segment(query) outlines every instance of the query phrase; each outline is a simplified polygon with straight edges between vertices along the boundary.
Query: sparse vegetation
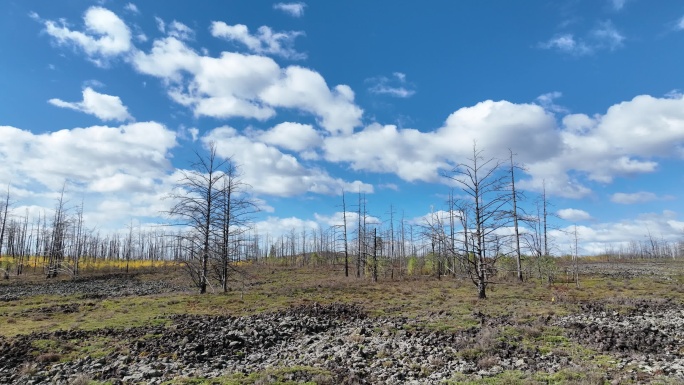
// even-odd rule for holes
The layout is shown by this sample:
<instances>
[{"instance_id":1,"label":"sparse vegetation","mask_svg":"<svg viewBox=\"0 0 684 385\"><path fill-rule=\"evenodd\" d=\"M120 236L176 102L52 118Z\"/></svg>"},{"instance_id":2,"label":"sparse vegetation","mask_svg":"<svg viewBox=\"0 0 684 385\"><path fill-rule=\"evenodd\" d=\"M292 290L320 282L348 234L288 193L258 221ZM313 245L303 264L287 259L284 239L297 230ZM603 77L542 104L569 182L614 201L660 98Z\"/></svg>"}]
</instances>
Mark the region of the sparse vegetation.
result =
<instances>
[{"instance_id":1,"label":"sparse vegetation","mask_svg":"<svg viewBox=\"0 0 684 385\"><path fill-rule=\"evenodd\" d=\"M592 384L607 381L606 375L621 379L621 383L666 383L674 375L645 367L581 338L558 321L587 311L586 304L602 303L610 313L626 317L641 311L646 300L652 311L680 306L684 301L684 292L674 289L684 278L684 264L678 261L646 265L629 261L618 264L586 260L598 274L588 274L589 268L581 266L583 287L578 288L571 282L550 284L531 278L521 283L505 274L492 284L490 296L485 300L473 299L471 285L459 279L438 279L433 276L405 276L399 279L359 279L343 276L343 263L336 266L302 267L261 263L243 264L243 268L252 279L244 290L206 296L182 291L161 292L149 295L106 296L97 300L83 298L88 293L24 295L0 303L0 343L29 338L25 358L11 369L18 376L32 376L56 364L70 364L84 359L109 361L122 356L137 356L143 359L179 360L180 356L170 353L160 355L136 348L164 338L165 329L176 327L177 317L198 316L246 316L290 309L303 305L343 303L362 306L372 319L404 319L399 328L383 326L382 320L374 330L352 329L342 337L345 344L354 345L361 356L387 370L396 370L392 360L395 350L375 347L377 336L409 335L427 333L457 337L452 358L425 356L425 364L406 369L425 380L452 359L472 365L472 369L452 372L446 383L498 384L513 383ZM327 369L291 366L246 373L226 372L220 376L203 379L199 376L175 379L167 384L339 383L342 374ZM182 270L166 267L135 276L136 282L172 281L190 286ZM11 293L13 288L42 287L41 282L28 273L0 284L0 295ZM86 372L77 380L89 384L108 380L95 372ZM540 359L556 363L556 369L530 369L531 363ZM643 266L658 266L659 274L638 275ZM635 274L619 279L605 278L610 271L618 275L629 270ZM72 280L63 280L53 284L74 285ZM559 258L556 262L561 270L566 262ZM247 357L249 353L242 351L235 357ZM83 282L97 282L96 275ZM514 370L515 365L521 365L526 370ZM681 354L682 346L670 354Z\"/></svg>"}]
</instances>

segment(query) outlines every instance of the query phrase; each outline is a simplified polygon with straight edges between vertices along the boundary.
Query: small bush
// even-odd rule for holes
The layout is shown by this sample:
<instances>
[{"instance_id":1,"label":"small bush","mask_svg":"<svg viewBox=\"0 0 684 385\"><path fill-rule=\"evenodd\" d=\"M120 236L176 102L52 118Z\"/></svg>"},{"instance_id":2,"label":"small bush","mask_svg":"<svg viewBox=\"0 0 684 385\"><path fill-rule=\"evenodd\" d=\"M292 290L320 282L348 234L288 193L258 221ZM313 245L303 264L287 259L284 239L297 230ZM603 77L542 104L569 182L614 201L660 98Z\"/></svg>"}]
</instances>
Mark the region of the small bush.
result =
<instances>
[{"instance_id":1,"label":"small bush","mask_svg":"<svg viewBox=\"0 0 684 385\"><path fill-rule=\"evenodd\" d=\"M50 363L59 361L61 359L61 355L57 353L49 352L47 353L43 353L39 355L36 357L36 361L42 363Z\"/></svg>"},{"instance_id":2,"label":"small bush","mask_svg":"<svg viewBox=\"0 0 684 385\"><path fill-rule=\"evenodd\" d=\"M490 369L496 365L497 365L499 361L498 357L497 357L493 355L487 355L480 357L477 362L477 364L478 368L486 370Z\"/></svg>"}]
</instances>

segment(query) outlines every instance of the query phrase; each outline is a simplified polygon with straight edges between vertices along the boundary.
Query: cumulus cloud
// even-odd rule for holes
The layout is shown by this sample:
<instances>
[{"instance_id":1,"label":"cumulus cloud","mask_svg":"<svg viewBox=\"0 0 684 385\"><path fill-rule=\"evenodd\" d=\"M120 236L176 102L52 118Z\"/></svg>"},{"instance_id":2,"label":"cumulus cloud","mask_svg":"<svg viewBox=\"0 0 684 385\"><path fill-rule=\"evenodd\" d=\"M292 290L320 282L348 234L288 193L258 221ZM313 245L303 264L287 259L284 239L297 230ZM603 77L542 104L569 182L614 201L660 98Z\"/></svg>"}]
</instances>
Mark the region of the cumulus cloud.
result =
<instances>
[{"instance_id":1,"label":"cumulus cloud","mask_svg":"<svg viewBox=\"0 0 684 385\"><path fill-rule=\"evenodd\" d=\"M562 219L573 222L590 220L592 215L583 210L575 209L571 208L562 209L557 211L557 215Z\"/></svg>"},{"instance_id":2,"label":"cumulus cloud","mask_svg":"<svg viewBox=\"0 0 684 385\"><path fill-rule=\"evenodd\" d=\"M284 12L289 15L293 17L299 18L299 17L303 16L306 4L302 2L297 2L293 3L278 3L274 4L273 8Z\"/></svg>"},{"instance_id":3,"label":"cumulus cloud","mask_svg":"<svg viewBox=\"0 0 684 385\"><path fill-rule=\"evenodd\" d=\"M580 249L579 254L597 255L610 250L616 252L628 250L632 241L639 240L647 240L652 236L661 241L676 242L681 240L681 235L684 230L684 222L677 219L677 215L669 210L661 213L643 214L636 218L615 222L596 223L590 226L576 226ZM568 227L549 231L549 235L557 245L558 253L570 253L574 248L574 236L575 226Z\"/></svg>"},{"instance_id":4,"label":"cumulus cloud","mask_svg":"<svg viewBox=\"0 0 684 385\"><path fill-rule=\"evenodd\" d=\"M47 102L61 108L67 108L93 115L104 121L124 121L133 119L119 97L105 94L101 94L87 86L83 91L83 100L80 102L67 102L60 99L53 98Z\"/></svg>"},{"instance_id":5,"label":"cumulus cloud","mask_svg":"<svg viewBox=\"0 0 684 385\"><path fill-rule=\"evenodd\" d=\"M71 30L63 20L58 21L44 20L45 30L59 45L70 45L83 50L90 60L100 66L106 65L109 59L128 52L133 48L131 41L131 31L123 21L113 12L104 8L95 6L88 9L84 15L85 31L79 31Z\"/></svg>"},{"instance_id":6,"label":"cumulus cloud","mask_svg":"<svg viewBox=\"0 0 684 385\"><path fill-rule=\"evenodd\" d=\"M354 92L347 85L338 85L330 89L321 75L313 70L297 66L282 68L271 58L230 52L224 52L218 57L200 55L176 38L168 37L154 42L150 53L138 52L133 56L132 63L139 72L161 78L167 83L170 97L175 101L192 109L197 116L209 116L219 118L241 117L262 120L270 119L276 115L276 108L289 108L312 114L318 118L318 123L331 133L349 133L359 124L363 111L354 102Z\"/></svg>"},{"instance_id":7,"label":"cumulus cloud","mask_svg":"<svg viewBox=\"0 0 684 385\"><path fill-rule=\"evenodd\" d=\"M409 88L410 85L407 83L405 74L400 72L394 72L391 77L381 76L368 79L365 81L371 84L371 86L368 90L372 93L377 94L383 94L395 97L403 98L407 98L415 94L415 90Z\"/></svg>"},{"instance_id":8,"label":"cumulus cloud","mask_svg":"<svg viewBox=\"0 0 684 385\"><path fill-rule=\"evenodd\" d=\"M321 143L321 138L317 131L310 125L291 122L283 122L266 131L261 132L257 135L258 139L265 143L289 150L299 152L316 147Z\"/></svg>"},{"instance_id":9,"label":"cumulus cloud","mask_svg":"<svg viewBox=\"0 0 684 385\"><path fill-rule=\"evenodd\" d=\"M645 192L641 192L631 193L615 193L611 195L610 200L615 203L624 204L629 204L644 203L649 201L653 201L658 199L657 195L653 193L649 192Z\"/></svg>"},{"instance_id":10,"label":"cumulus cloud","mask_svg":"<svg viewBox=\"0 0 684 385\"><path fill-rule=\"evenodd\" d=\"M611 106L605 114L591 117L583 114L566 115L562 120L560 135L563 145L561 150L554 156L528 163L528 172L536 178L536 186L521 184L521 188L532 187L539 189L542 180L546 180L548 185L554 193L576 198L588 195L591 191L575 179L579 175L589 180L604 183L611 183L615 177L627 176L654 172L658 165L656 158L662 158L679 156L681 147L684 143L684 113L679 109L684 107L684 97L658 98L646 95L640 95L631 100ZM569 176L570 171L574 172L575 178Z\"/></svg>"},{"instance_id":11,"label":"cumulus cloud","mask_svg":"<svg viewBox=\"0 0 684 385\"><path fill-rule=\"evenodd\" d=\"M233 128L225 126L213 130L202 138L205 143L215 142L218 156L232 159L239 164L244 172L244 179L247 184L251 185L254 191L260 194L278 196L293 196L308 193L331 195L339 195L343 190L352 191L373 192L373 186L359 181L347 182L340 178L334 178L325 171L317 168L307 168L301 164L295 156L283 153L276 148L250 138L239 133Z\"/></svg>"},{"instance_id":12,"label":"cumulus cloud","mask_svg":"<svg viewBox=\"0 0 684 385\"><path fill-rule=\"evenodd\" d=\"M153 122L143 122L114 127L102 126L68 129L40 134L36 134L10 126L0 126L0 162L7 166L0 169L0 182L4 185L12 181L12 191L31 191L22 195L22 204L35 207L47 204L48 207L40 207L38 212L50 212L53 200L57 198L62 187L66 185L66 197L72 204L83 201L85 221L106 231L118 229L133 218L159 218L161 211L168 210L170 202L164 198L171 189L173 184L170 151L176 145L175 134L160 124Z\"/></svg>"},{"instance_id":13,"label":"cumulus cloud","mask_svg":"<svg viewBox=\"0 0 684 385\"><path fill-rule=\"evenodd\" d=\"M155 40L149 53L135 49L131 43L131 32L124 22L112 12L102 7L91 7L85 14L85 32L71 31L64 21L44 21L47 33L61 44L68 44L82 48L97 65L106 65L107 59L126 53L126 58L138 72L162 78L172 100L192 109L195 115L222 118L240 117L266 120L276 116L276 108L285 108L313 114L320 125L331 133L350 133L360 122L363 110L354 103L354 93L350 87L342 84L330 88L319 73L308 68L293 66L282 68L270 57L229 52L224 52L218 57L211 57L206 52L201 54L186 45L185 40L193 39L194 31L176 20L168 24L159 17L155 18L160 30L168 35L164 38ZM276 33L264 26L257 35L250 35L247 30L239 26L230 26L221 22L213 22L211 30L217 36L241 41L258 53L273 53L296 56L289 44L300 32ZM38 14L32 14L33 19L40 20ZM56 102L64 106L68 104Z\"/></svg>"},{"instance_id":14,"label":"cumulus cloud","mask_svg":"<svg viewBox=\"0 0 684 385\"><path fill-rule=\"evenodd\" d=\"M559 151L561 145L560 138L555 130L555 122L552 115L539 106L531 104L519 105L504 101L497 102L485 101L474 106L461 108L448 117L443 127L430 132L423 132L409 128L399 129L393 125L372 124L351 135L328 137L324 139L323 149L325 159L334 162L349 162L354 170L394 173L406 181L425 181L434 182L439 180L441 172L451 170L456 164L464 162L471 155L474 141L491 156L508 153L508 147L521 154L518 160L523 162L551 156Z\"/></svg>"},{"instance_id":15,"label":"cumulus cloud","mask_svg":"<svg viewBox=\"0 0 684 385\"><path fill-rule=\"evenodd\" d=\"M229 25L224 22L213 21L210 28L211 34L215 37L239 43L245 46L251 52L261 54L280 56L284 58L297 60L306 58L305 54L295 51L293 47L295 39L299 36L305 35L300 31L274 32L269 26L260 26L255 34L251 34L247 26L242 24Z\"/></svg>"},{"instance_id":16,"label":"cumulus cloud","mask_svg":"<svg viewBox=\"0 0 684 385\"><path fill-rule=\"evenodd\" d=\"M464 107L451 114L442 127L424 132L409 128L400 129L392 125L372 124L350 135L324 137L322 157L331 162L349 163L352 169L382 173L392 173L407 181L421 181L438 182L440 174L467 160L472 151L473 141L490 157L504 156L510 147L518 156L517 160L528 168L519 183L519 188L540 191L545 183L548 194L580 199L592 193L586 181L610 183L616 178L654 172L658 166L657 158L678 157L684 144L684 97L675 95L662 98L642 95L610 107L604 115L569 114L562 117L559 124L551 111L534 104L517 104L504 101L485 101L470 107Z\"/></svg>"},{"instance_id":17,"label":"cumulus cloud","mask_svg":"<svg viewBox=\"0 0 684 385\"><path fill-rule=\"evenodd\" d=\"M433 134L423 133L414 129L399 129L393 125L382 125L375 123L354 134L345 136L334 136L325 138L322 148L324 152L323 157L330 162L342 162L349 163L354 170L382 173L393 173L408 181L435 181L439 169L448 167L448 163L429 148Z\"/></svg>"}]
</instances>

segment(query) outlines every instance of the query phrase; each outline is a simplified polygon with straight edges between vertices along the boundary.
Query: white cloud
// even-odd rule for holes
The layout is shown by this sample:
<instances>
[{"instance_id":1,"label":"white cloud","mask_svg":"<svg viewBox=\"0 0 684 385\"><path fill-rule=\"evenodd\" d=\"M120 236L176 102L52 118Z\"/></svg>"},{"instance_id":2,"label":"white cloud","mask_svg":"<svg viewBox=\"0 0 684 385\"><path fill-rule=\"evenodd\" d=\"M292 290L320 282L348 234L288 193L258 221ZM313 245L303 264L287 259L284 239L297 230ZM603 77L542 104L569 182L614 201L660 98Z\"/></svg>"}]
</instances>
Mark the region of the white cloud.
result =
<instances>
[{"instance_id":1,"label":"white cloud","mask_svg":"<svg viewBox=\"0 0 684 385\"><path fill-rule=\"evenodd\" d=\"M608 50L613 51L623 46L626 39L615 27L611 20L601 22L593 29L592 29L585 38L577 38L573 33L565 33L559 34L544 42L538 44L541 49L549 49L576 56L582 56L594 53L601 50Z\"/></svg>"},{"instance_id":2,"label":"white cloud","mask_svg":"<svg viewBox=\"0 0 684 385\"><path fill-rule=\"evenodd\" d=\"M184 24L175 20L168 24L167 31L169 36L177 38L180 40L190 40L194 39L195 32L191 28Z\"/></svg>"},{"instance_id":3,"label":"white cloud","mask_svg":"<svg viewBox=\"0 0 684 385\"><path fill-rule=\"evenodd\" d=\"M287 237L294 230L296 235L300 236L302 230L310 231L319 229L318 223L314 221L302 219L295 217L283 218L270 216L266 219L261 221L257 221L254 225L255 230L262 236L268 235L272 240L283 236Z\"/></svg>"},{"instance_id":4,"label":"white cloud","mask_svg":"<svg viewBox=\"0 0 684 385\"><path fill-rule=\"evenodd\" d=\"M82 49L93 62L100 66L106 65L109 59L121 54L129 52L133 47L131 40L131 32L124 22L115 14L109 10L101 7L91 7L86 12L84 16L85 32L71 30L64 21L44 21L46 32L55 39L58 44L71 45Z\"/></svg>"},{"instance_id":5,"label":"white cloud","mask_svg":"<svg viewBox=\"0 0 684 385\"><path fill-rule=\"evenodd\" d=\"M571 208L562 209L557 211L557 215L562 219L573 222L578 221L585 221L591 219L591 215L583 210L575 209Z\"/></svg>"},{"instance_id":6,"label":"white cloud","mask_svg":"<svg viewBox=\"0 0 684 385\"><path fill-rule=\"evenodd\" d=\"M193 127L193 128L188 129L188 131L191 135L192 139L193 142L198 140L199 135L199 131L198 129Z\"/></svg>"},{"instance_id":7,"label":"white cloud","mask_svg":"<svg viewBox=\"0 0 684 385\"><path fill-rule=\"evenodd\" d=\"M352 191L373 192L373 186L357 181L349 182L330 176L326 171L315 168L306 168L294 156L282 153L278 149L240 134L234 129L230 127L221 127L213 130L201 139L206 143L212 141L216 143L218 155L225 158L232 158L244 170L244 181L251 186L256 193L260 194L278 196L293 196L308 193L331 195L339 195L343 190Z\"/></svg>"},{"instance_id":8,"label":"white cloud","mask_svg":"<svg viewBox=\"0 0 684 385\"><path fill-rule=\"evenodd\" d=\"M174 19L171 23L167 23L161 18L155 15L155 22L158 30L166 35L177 39L186 41L193 40L195 35L195 31L186 25Z\"/></svg>"},{"instance_id":9,"label":"white cloud","mask_svg":"<svg viewBox=\"0 0 684 385\"><path fill-rule=\"evenodd\" d=\"M310 113L317 117L321 126L330 132L350 133L359 124L363 111L354 104L354 93L347 85L339 85L329 89L322 75L312 70L297 66L282 68L272 59L267 57L228 52L224 52L217 58L200 55L174 37L154 41L150 54L139 52L135 54L132 61L138 72L160 77L167 83L169 94L174 101L191 108L197 116L209 116L219 118L241 117L265 120L276 116L275 108L290 108ZM184 73L191 75L185 79Z\"/></svg>"},{"instance_id":10,"label":"white cloud","mask_svg":"<svg viewBox=\"0 0 684 385\"><path fill-rule=\"evenodd\" d=\"M572 170L592 181L611 183L615 177L654 172L659 164L653 159L680 156L680 149L684 142L684 98L656 98L646 95L640 95L631 100L617 104L609 108L606 114L592 117L582 114L566 115L562 120L560 135L563 143L562 151L551 157L528 163L528 172L535 177L536 185L531 186L521 182L521 188L534 188L538 190L541 186L541 180L546 179L547 187L554 193L572 197L584 197L591 192L579 182L569 177L568 172Z\"/></svg>"},{"instance_id":11,"label":"white cloud","mask_svg":"<svg viewBox=\"0 0 684 385\"><path fill-rule=\"evenodd\" d=\"M261 92L259 96L264 101L270 105L277 107L293 108L312 113L320 117L319 124L331 133L350 133L354 127L359 125L363 110L354 104L354 93L348 85L337 85L332 90L328 88L324 78L318 73L309 69L297 66L290 66L283 70L279 79Z\"/></svg>"},{"instance_id":12,"label":"white cloud","mask_svg":"<svg viewBox=\"0 0 684 385\"><path fill-rule=\"evenodd\" d=\"M299 36L305 35L300 31L274 32L270 27L266 26L259 27L256 34L251 34L247 26L241 24L229 25L224 22L213 21L211 25L210 30L213 36L219 38L240 43L247 47L250 52L261 54L280 56L289 59L302 59L307 58L305 54L295 51L293 47L295 39Z\"/></svg>"},{"instance_id":13,"label":"white cloud","mask_svg":"<svg viewBox=\"0 0 684 385\"><path fill-rule=\"evenodd\" d=\"M79 102L68 102L58 99L50 99L48 102L58 107L67 108L93 115L104 121L120 121L133 120L133 118L128 112L127 107L123 105L121 99L117 96L102 94L95 91L91 87L86 87L83 91L83 101Z\"/></svg>"},{"instance_id":14,"label":"white cloud","mask_svg":"<svg viewBox=\"0 0 684 385\"><path fill-rule=\"evenodd\" d=\"M444 226L448 226L450 222L451 216L453 215L455 222L455 226L460 227L460 213L455 210L451 213L449 211L441 210L436 211L432 210L431 211L421 216L416 217L409 220L408 223L420 226L436 226L441 223Z\"/></svg>"},{"instance_id":15,"label":"white cloud","mask_svg":"<svg viewBox=\"0 0 684 385\"><path fill-rule=\"evenodd\" d=\"M631 193L616 193L612 194L610 198L612 202L622 204L629 204L644 203L650 201L657 200L658 198L656 194L649 192L645 192L641 192Z\"/></svg>"},{"instance_id":16,"label":"white cloud","mask_svg":"<svg viewBox=\"0 0 684 385\"><path fill-rule=\"evenodd\" d=\"M399 191L399 186L393 183L385 183L387 184L382 184L378 185L378 188L385 189L387 189L395 191Z\"/></svg>"},{"instance_id":17,"label":"white cloud","mask_svg":"<svg viewBox=\"0 0 684 385\"><path fill-rule=\"evenodd\" d=\"M642 214L638 218L625 220L618 222L599 223L588 226L577 226L578 241L580 245L579 253L587 255L598 255L611 249L617 253L621 247L623 252L628 251L630 247L630 242L646 242L652 237L659 242L676 242L681 240L681 235L684 230L684 222L677 220L676 214L670 211L659 213ZM561 254L570 253L574 248L574 226L569 226L561 229L549 231L549 235L557 247L557 252Z\"/></svg>"},{"instance_id":18,"label":"white cloud","mask_svg":"<svg viewBox=\"0 0 684 385\"><path fill-rule=\"evenodd\" d=\"M135 14L139 14L140 12L136 5L132 3L127 3L124 7L124 9L131 12Z\"/></svg>"},{"instance_id":19,"label":"white cloud","mask_svg":"<svg viewBox=\"0 0 684 385\"><path fill-rule=\"evenodd\" d=\"M299 17L303 16L306 4L302 2L298 2L294 3L278 3L274 4L273 9L280 10L294 17Z\"/></svg>"},{"instance_id":20,"label":"white cloud","mask_svg":"<svg viewBox=\"0 0 684 385\"><path fill-rule=\"evenodd\" d=\"M555 103L555 100L561 97L563 93L556 91L548 93L542 94L536 98L537 103L545 109L552 112L557 113L569 113L568 109Z\"/></svg>"},{"instance_id":21,"label":"white cloud","mask_svg":"<svg viewBox=\"0 0 684 385\"><path fill-rule=\"evenodd\" d=\"M258 133L257 138L265 143L289 150L299 152L316 147L321 144L321 137L311 125L289 122L284 122L275 126L267 131Z\"/></svg>"},{"instance_id":22,"label":"white cloud","mask_svg":"<svg viewBox=\"0 0 684 385\"><path fill-rule=\"evenodd\" d=\"M350 209L351 205L358 204L357 198L353 192L350 195L348 191L346 200L347 199L348 210L346 213L342 212L336 212L331 215L324 215L316 213L314 215L316 222L327 227L340 227L344 225L346 217L347 232L351 232L358 227L359 213ZM373 225L383 223L379 218L365 214L365 221L367 225ZM364 218L362 214L361 218L362 222Z\"/></svg>"},{"instance_id":23,"label":"white cloud","mask_svg":"<svg viewBox=\"0 0 684 385\"><path fill-rule=\"evenodd\" d=\"M471 153L473 141L489 156L505 157L509 148L519 155L517 160L528 168L519 183L519 188L540 191L544 182L549 194L580 199L592 193L585 183L589 181L611 183L614 178L653 172L658 168L657 158L680 157L684 146L684 97L672 95L663 99L643 95L610 107L605 114L591 117L583 114L565 115L558 126L554 115L538 105L485 101L471 107L464 107L450 115L443 126L435 130L424 132L408 128L400 129L392 125L372 124L350 135L325 137L322 147L324 159L333 162L349 163L353 169L381 173L392 173L407 181L421 181L438 182L440 172L451 170L456 164L464 162Z\"/></svg>"},{"instance_id":24,"label":"white cloud","mask_svg":"<svg viewBox=\"0 0 684 385\"><path fill-rule=\"evenodd\" d=\"M157 16L155 16L155 20L157 27L158 30L163 33L166 33L166 24L164 21L164 20Z\"/></svg>"},{"instance_id":25,"label":"white cloud","mask_svg":"<svg viewBox=\"0 0 684 385\"><path fill-rule=\"evenodd\" d=\"M368 91L377 94L383 94L395 97L403 98L407 98L415 94L415 90L410 89L406 79L406 74L399 72L395 72L391 77L381 76L368 79L366 81L372 84Z\"/></svg>"},{"instance_id":26,"label":"white cloud","mask_svg":"<svg viewBox=\"0 0 684 385\"><path fill-rule=\"evenodd\" d=\"M448 167L446 160L440 158L438 153L429 150L431 134L412 129L398 129L393 125L382 125L375 123L366 127L361 131L345 136L334 136L325 138L323 146L324 158L331 162L347 162L351 164L352 169L382 173L394 173L404 180L411 181L421 180L426 181L436 181L438 169Z\"/></svg>"},{"instance_id":27,"label":"white cloud","mask_svg":"<svg viewBox=\"0 0 684 385\"><path fill-rule=\"evenodd\" d=\"M394 173L406 181L439 181L440 171L451 170L457 164L465 161L472 153L473 141L477 141L479 147L492 156L508 153L508 147L520 154L519 161L524 162L552 156L560 150L561 145L560 138L555 130L555 122L552 115L539 106L530 104L519 105L504 101L499 102L485 101L474 106L461 108L448 117L443 127L430 132L422 132L411 128L399 129L393 125L372 124L351 135L325 138L323 146L325 159L334 162L349 162L354 170Z\"/></svg>"},{"instance_id":28,"label":"white cloud","mask_svg":"<svg viewBox=\"0 0 684 385\"><path fill-rule=\"evenodd\" d=\"M153 122L143 122L114 127L96 126L38 134L8 126L0 126L0 160L6 167L0 168L0 184L5 185L12 181L12 192L31 191L30 195L22 192L21 203L28 206L43 206L47 203L47 213L52 209L52 205L65 183L70 207L84 201L86 223L107 231L118 228L133 218L150 217L158 218L161 211L168 209L169 201L164 199L172 187L170 151L176 145L175 134L160 124Z\"/></svg>"},{"instance_id":29,"label":"white cloud","mask_svg":"<svg viewBox=\"0 0 684 385\"><path fill-rule=\"evenodd\" d=\"M150 180L163 177L170 168L168 153L176 144L175 133L154 122L140 122L117 127L97 126L37 134L7 126L0 126L0 136L4 139L0 143L0 160L8 169L6 174L0 173L0 179L6 182L10 180L20 186L36 182L52 190L60 188L66 179L83 186L88 191L101 191L106 188L111 191L114 187L104 187L110 182L117 182L112 186L124 186L131 183L132 179L141 179L135 183L148 184Z\"/></svg>"},{"instance_id":30,"label":"white cloud","mask_svg":"<svg viewBox=\"0 0 684 385\"><path fill-rule=\"evenodd\" d=\"M576 40L573 34L566 33L564 34L556 35L547 41L539 44L540 47L544 49L553 49L561 52L579 56L585 55L591 53L592 50L585 42Z\"/></svg>"},{"instance_id":31,"label":"white cloud","mask_svg":"<svg viewBox=\"0 0 684 385\"><path fill-rule=\"evenodd\" d=\"M682 16L677 22L675 26L675 29L678 30L684 30L684 16Z\"/></svg>"},{"instance_id":32,"label":"white cloud","mask_svg":"<svg viewBox=\"0 0 684 385\"><path fill-rule=\"evenodd\" d=\"M591 31L591 33L595 40L595 44L596 48L607 48L611 51L623 46L625 38L615 27L611 21L601 22L598 27Z\"/></svg>"}]
</instances>

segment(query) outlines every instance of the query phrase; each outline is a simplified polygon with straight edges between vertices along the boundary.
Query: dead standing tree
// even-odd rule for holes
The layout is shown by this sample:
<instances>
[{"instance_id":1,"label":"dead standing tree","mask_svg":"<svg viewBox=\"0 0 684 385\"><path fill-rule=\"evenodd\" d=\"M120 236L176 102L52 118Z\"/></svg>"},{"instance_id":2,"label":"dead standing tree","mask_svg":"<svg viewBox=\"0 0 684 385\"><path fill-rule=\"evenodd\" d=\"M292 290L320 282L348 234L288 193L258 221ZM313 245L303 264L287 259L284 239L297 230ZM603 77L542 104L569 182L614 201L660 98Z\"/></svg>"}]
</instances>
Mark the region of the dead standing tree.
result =
<instances>
[{"instance_id":1,"label":"dead standing tree","mask_svg":"<svg viewBox=\"0 0 684 385\"><path fill-rule=\"evenodd\" d=\"M62 188L59 199L56 204L55 211L52 223L52 232L50 236L49 244L47 250L47 255L46 278L52 278L57 277L65 257L65 250L67 234L69 223L68 209L66 207L65 195L66 181Z\"/></svg>"},{"instance_id":2,"label":"dead standing tree","mask_svg":"<svg viewBox=\"0 0 684 385\"><path fill-rule=\"evenodd\" d=\"M166 213L178 221L174 224L186 227L187 232L184 236L188 241L190 258L186 258L186 265L193 280L200 290L201 294L206 293L208 282L208 266L212 250L212 239L215 239L222 227L222 206L220 202L226 194L224 180L226 175L222 170L228 161L221 161L217 158L215 145L212 141L208 147L209 154L205 157L196 152L196 159L192 164L190 170L180 170L181 177L174 190L168 197L174 201L173 207Z\"/></svg>"},{"instance_id":3,"label":"dead standing tree","mask_svg":"<svg viewBox=\"0 0 684 385\"><path fill-rule=\"evenodd\" d=\"M478 289L478 298L486 299L486 289L498 258L500 239L496 232L508 224L510 217L504 208L509 202L511 195L506 191L507 183L507 176L502 171L502 162L493 158L485 159L481 150L474 143L472 158L468 158L468 163L460 163L447 177L455 181L469 198L460 208L460 216L464 233L465 260L470 278ZM496 246L493 254L488 255L492 245Z\"/></svg>"},{"instance_id":4,"label":"dead standing tree","mask_svg":"<svg viewBox=\"0 0 684 385\"><path fill-rule=\"evenodd\" d=\"M255 201L244 193L250 186L243 182L241 172L238 166L229 159L224 162L224 175L220 191L220 200L216 203L219 207L218 213L218 220L220 224L217 259L214 267L224 292L228 292L228 281L231 270L236 271L231 263L235 260L243 236L250 230L251 215L259 210Z\"/></svg>"}]
</instances>

